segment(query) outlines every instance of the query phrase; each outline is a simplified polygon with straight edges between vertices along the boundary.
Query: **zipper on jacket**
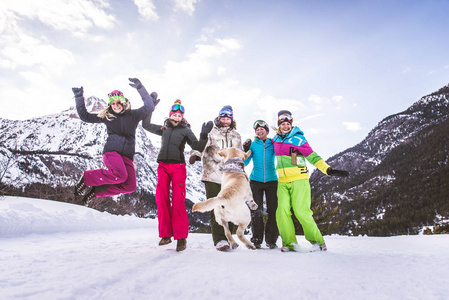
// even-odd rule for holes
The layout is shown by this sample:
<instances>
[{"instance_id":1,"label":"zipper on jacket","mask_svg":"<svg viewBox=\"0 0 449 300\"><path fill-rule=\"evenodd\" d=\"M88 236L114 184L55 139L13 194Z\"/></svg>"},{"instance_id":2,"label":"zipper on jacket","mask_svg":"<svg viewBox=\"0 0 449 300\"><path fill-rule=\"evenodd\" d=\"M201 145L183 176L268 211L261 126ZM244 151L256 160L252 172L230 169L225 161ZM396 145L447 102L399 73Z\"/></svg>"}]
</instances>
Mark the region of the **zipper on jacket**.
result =
<instances>
[{"instance_id":1,"label":"zipper on jacket","mask_svg":"<svg viewBox=\"0 0 449 300\"><path fill-rule=\"evenodd\" d=\"M266 152L265 143L266 141L267 140L263 141L263 169L264 179L264 183L266 183L266 166L265 159L266 155L265 157Z\"/></svg>"},{"instance_id":2,"label":"zipper on jacket","mask_svg":"<svg viewBox=\"0 0 449 300\"><path fill-rule=\"evenodd\" d=\"M166 160L170 159L169 158L168 155L169 151L169 147L171 139L171 136L173 132L174 127L173 129L172 127L170 133L169 137L168 142L166 149Z\"/></svg>"}]
</instances>

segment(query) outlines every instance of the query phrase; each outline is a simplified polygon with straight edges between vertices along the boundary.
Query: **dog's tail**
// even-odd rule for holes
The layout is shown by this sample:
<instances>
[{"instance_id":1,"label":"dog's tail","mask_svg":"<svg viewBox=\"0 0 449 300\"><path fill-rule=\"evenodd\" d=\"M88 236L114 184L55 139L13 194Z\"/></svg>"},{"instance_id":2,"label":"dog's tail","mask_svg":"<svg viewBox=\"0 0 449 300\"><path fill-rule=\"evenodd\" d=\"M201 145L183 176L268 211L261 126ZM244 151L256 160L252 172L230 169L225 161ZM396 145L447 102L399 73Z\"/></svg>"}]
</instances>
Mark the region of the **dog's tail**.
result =
<instances>
[{"instance_id":1,"label":"dog's tail","mask_svg":"<svg viewBox=\"0 0 449 300\"><path fill-rule=\"evenodd\" d=\"M222 200L218 197L212 197L214 198L210 198L202 202L195 203L192 208L192 209L193 212L197 211L201 212L205 212L213 210L214 208L221 204Z\"/></svg>"}]
</instances>

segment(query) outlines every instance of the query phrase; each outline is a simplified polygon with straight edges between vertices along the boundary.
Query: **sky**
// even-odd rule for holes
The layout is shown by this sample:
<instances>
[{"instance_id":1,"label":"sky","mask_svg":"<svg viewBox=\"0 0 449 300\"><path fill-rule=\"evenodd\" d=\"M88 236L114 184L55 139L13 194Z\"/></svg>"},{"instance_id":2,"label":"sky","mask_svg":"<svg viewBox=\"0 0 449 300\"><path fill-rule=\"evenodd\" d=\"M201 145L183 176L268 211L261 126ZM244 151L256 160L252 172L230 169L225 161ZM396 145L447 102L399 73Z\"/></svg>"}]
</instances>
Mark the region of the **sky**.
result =
<instances>
[{"instance_id":1,"label":"sky","mask_svg":"<svg viewBox=\"0 0 449 300\"><path fill-rule=\"evenodd\" d=\"M210 234L188 234L186 251L175 252L176 242L162 247L158 245L157 220L144 219L128 216L115 216L79 205L38 199L15 197L1 197L0 202L0 287L3 299L185 299L333 299L337 300L358 299L414 299L439 300L446 299L449 291L447 280L449 273L448 265L449 235L425 235L382 237L351 237L335 235L325 236L328 252L310 252L311 246L302 236L297 236L301 251L285 253L277 249L272 250L265 247L259 250L249 250L240 243L240 247L232 251L222 252L215 250Z\"/></svg>"},{"instance_id":2,"label":"sky","mask_svg":"<svg viewBox=\"0 0 449 300\"><path fill-rule=\"evenodd\" d=\"M96 96L106 100L109 92L116 89L122 90L135 109L141 106L140 96L128 84L128 77L138 77L148 90L158 92L161 101L153 116L153 123L163 123L175 99L180 99L186 110L185 116L198 136L203 122L214 119L225 104L233 107L238 130L244 140L255 136L251 125L259 118L276 127L277 111L287 109L293 113L294 124L301 128L313 149L322 157L327 158L357 144L385 117L405 110L415 102L449 83L449 33L449 0L310 1L170 0L2 0L0 4L0 117L15 120L21 120L58 113L74 105L72 87L84 86L85 97Z\"/></svg>"}]
</instances>

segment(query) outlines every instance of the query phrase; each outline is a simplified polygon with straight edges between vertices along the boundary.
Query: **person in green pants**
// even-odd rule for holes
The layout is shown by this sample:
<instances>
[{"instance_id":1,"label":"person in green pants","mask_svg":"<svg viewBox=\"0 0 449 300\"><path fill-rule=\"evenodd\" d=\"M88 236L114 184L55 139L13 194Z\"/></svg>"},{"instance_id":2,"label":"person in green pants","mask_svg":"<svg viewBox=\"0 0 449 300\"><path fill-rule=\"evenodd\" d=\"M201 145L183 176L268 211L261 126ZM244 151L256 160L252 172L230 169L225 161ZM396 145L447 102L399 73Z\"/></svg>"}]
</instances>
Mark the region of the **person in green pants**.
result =
<instances>
[{"instance_id":1,"label":"person in green pants","mask_svg":"<svg viewBox=\"0 0 449 300\"><path fill-rule=\"evenodd\" d=\"M303 132L296 126L292 126L293 118L291 112L287 110L281 110L278 114L278 126L277 133L273 140L276 159L276 167L279 177L277 194L278 198L278 207L276 211L276 219L280 235L282 239L282 246L281 251L285 252L290 251L296 251L298 246L293 221L291 217L291 211L292 207L295 215L303 228L306 240L315 245L322 251L326 251L327 249L324 239L316 223L313 218L313 213L311 209L311 193L308 170L306 164L306 160L326 175L331 176L342 176L344 177L349 175L348 171L332 169L310 146L305 137Z\"/></svg>"}]
</instances>

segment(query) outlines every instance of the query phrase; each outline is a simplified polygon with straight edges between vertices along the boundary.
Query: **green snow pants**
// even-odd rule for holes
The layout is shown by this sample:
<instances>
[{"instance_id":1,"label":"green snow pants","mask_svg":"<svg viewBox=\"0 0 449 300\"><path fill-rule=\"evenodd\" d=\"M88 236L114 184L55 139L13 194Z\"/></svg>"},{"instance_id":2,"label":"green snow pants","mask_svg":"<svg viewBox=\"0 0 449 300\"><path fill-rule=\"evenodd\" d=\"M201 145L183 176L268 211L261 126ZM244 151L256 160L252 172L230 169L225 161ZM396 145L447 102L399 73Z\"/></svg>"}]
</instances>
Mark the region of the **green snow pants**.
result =
<instances>
[{"instance_id":1,"label":"green snow pants","mask_svg":"<svg viewBox=\"0 0 449 300\"><path fill-rule=\"evenodd\" d=\"M324 242L324 239L313 218L313 213L311 209L311 193L310 184L308 178L291 182L279 182L277 191L278 201L278 207L276 211L276 219L280 235L282 239L283 246L290 248L293 248L297 241L295 233L294 224L291 215L291 208L293 208L294 213L303 228L306 240L312 243L317 241L321 246Z\"/></svg>"}]
</instances>

